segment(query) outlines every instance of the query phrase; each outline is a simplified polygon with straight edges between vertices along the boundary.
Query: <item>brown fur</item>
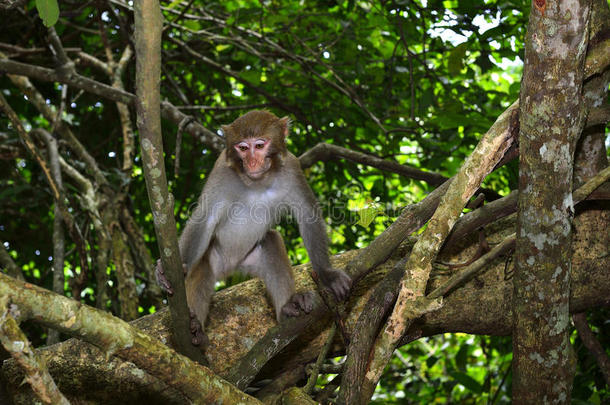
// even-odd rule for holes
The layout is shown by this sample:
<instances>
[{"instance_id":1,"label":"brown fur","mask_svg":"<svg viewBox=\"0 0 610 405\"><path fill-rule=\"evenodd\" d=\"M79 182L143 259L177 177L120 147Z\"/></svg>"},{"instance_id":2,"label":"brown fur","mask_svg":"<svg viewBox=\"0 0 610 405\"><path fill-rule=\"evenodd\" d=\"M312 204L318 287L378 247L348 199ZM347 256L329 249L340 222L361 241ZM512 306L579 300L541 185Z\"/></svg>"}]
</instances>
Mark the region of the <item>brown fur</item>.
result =
<instances>
[{"instance_id":1,"label":"brown fur","mask_svg":"<svg viewBox=\"0 0 610 405\"><path fill-rule=\"evenodd\" d=\"M243 171L242 161L233 147L244 139L251 138L260 138L272 140L268 156L272 159L273 164L271 170L277 169L282 157L286 152L286 144L285 140L290 126L290 121L288 117L279 118L269 111L263 110L257 110L249 112L238 118L232 123L228 125L222 126L226 144L226 157L232 166L237 170Z\"/></svg>"}]
</instances>

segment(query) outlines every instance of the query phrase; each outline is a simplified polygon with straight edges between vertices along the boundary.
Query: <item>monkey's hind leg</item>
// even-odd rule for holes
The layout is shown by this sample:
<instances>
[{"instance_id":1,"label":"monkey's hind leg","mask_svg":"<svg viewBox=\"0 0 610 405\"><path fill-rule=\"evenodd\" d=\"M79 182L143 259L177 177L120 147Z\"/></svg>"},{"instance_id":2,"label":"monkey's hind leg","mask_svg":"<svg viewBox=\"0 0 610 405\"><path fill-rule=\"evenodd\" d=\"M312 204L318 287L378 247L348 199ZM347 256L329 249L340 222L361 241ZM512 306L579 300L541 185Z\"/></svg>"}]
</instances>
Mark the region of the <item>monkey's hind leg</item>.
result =
<instances>
[{"instance_id":1,"label":"monkey's hind leg","mask_svg":"<svg viewBox=\"0 0 610 405\"><path fill-rule=\"evenodd\" d=\"M263 239L248 255L240 264L240 268L249 274L255 275L263 280L270 295L275 311L278 322L282 315L291 316L299 316L301 312L310 313L313 307L313 298L310 292L302 293L295 293L293 274L290 262L281 235L276 230L269 230Z\"/></svg>"},{"instance_id":2,"label":"monkey's hind leg","mask_svg":"<svg viewBox=\"0 0 610 405\"><path fill-rule=\"evenodd\" d=\"M206 256L187 274L185 282L187 301L191 316L190 329L192 336L192 343L196 346L205 346L207 343L207 337L204 332L204 325L208 314L212 296L214 291L215 279L212 269L210 268Z\"/></svg>"}]
</instances>

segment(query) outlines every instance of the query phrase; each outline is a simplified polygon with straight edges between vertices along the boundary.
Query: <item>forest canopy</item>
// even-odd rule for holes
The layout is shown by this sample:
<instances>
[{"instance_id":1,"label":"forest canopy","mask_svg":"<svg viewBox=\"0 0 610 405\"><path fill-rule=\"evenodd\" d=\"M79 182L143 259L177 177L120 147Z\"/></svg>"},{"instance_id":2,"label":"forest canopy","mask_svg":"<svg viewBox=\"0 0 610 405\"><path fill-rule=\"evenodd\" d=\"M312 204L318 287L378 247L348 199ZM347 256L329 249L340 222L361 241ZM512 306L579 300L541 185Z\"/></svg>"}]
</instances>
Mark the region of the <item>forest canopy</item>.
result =
<instances>
[{"instance_id":1,"label":"forest canopy","mask_svg":"<svg viewBox=\"0 0 610 405\"><path fill-rule=\"evenodd\" d=\"M608 322L610 220L608 160L609 153L610 11L607 0L581 1L568 18L563 1L486 0L432 1L160 1L122 1L10 1L0 2L0 269L0 340L3 344L0 400L29 404L36 396L46 403L184 403L216 400L275 403L507 403L523 401L530 343L520 330L556 331L563 341L536 340L545 368L564 382L563 402L602 404L610 399L610 326ZM151 35L153 24L138 32L138 7L160 9L162 19L159 74L162 151L157 168L164 167L177 236L183 230L225 141L221 128L248 111L265 109L292 121L286 148L297 157L321 207L327 227L333 266L346 270L354 280L350 300L339 304L318 298L312 315L278 324L261 282L236 274L218 284L207 327L209 370L176 354L166 296L156 283L154 269L160 254L154 199L147 191L142 148L142 97L136 85L155 61L143 59L137 40ZM315 290L308 254L293 217L277 225L296 271L297 290ZM530 309L534 301L546 311L535 324ZM9 342L24 340L27 348L16 354ZM552 25L560 17L574 23Z\"/></svg>"}]
</instances>

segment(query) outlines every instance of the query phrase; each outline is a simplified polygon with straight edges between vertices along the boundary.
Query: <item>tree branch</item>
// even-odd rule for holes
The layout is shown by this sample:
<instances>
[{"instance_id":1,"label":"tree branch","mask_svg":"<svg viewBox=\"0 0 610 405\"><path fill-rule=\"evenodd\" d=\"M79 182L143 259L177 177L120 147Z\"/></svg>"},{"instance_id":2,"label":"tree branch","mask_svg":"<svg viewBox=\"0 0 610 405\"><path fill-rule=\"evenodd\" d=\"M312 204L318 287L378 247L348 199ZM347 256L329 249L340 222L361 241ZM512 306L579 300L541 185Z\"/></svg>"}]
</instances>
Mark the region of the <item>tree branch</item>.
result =
<instances>
[{"instance_id":1,"label":"tree branch","mask_svg":"<svg viewBox=\"0 0 610 405\"><path fill-rule=\"evenodd\" d=\"M52 125L75 153L85 164L88 170L93 176L99 185L108 185L107 180L95 160L66 124L56 115L51 107L46 103L45 99L42 95L26 76L15 75L9 74L8 76L12 83L24 94L28 96L28 100Z\"/></svg>"},{"instance_id":2,"label":"tree branch","mask_svg":"<svg viewBox=\"0 0 610 405\"><path fill-rule=\"evenodd\" d=\"M11 74L27 76L39 80L47 82L58 82L67 84L74 88L78 88L107 99L131 105L135 105L135 95L112 87L77 74L73 74L69 76L65 76L54 70L46 68L13 61L5 58L0 58L0 71L4 71ZM192 122L185 127L185 131L194 136L200 139L202 143L208 146L217 152L221 151L224 146L223 142L218 135L212 132L195 122ZM165 101L162 104L162 109L163 117L171 121L177 126L184 119L185 115L169 102Z\"/></svg>"},{"instance_id":3,"label":"tree branch","mask_svg":"<svg viewBox=\"0 0 610 405\"><path fill-rule=\"evenodd\" d=\"M586 313L577 313L579 314L574 314L572 318L579 335L585 346L590 352L597 363L604 377L607 386L610 386L610 358L590 328L587 321Z\"/></svg>"},{"instance_id":4,"label":"tree branch","mask_svg":"<svg viewBox=\"0 0 610 405\"><path fill-rule=\"evenodd\" d=\"M179 251L174 214L174 201L168 190L165 169L161 130L160 107L161 38L162 20L158 0L145 0L134 4L135 26L136 75L138 127L139 131L144 174L154 221L154 226L160 253L160 259L168 279L175 293L168 299L172 317L173 337L180 352L203 364L205 361L200 351L192 345L190 331L190 316L187 304L181 256Z\"/></svg>"},{"instance_id":5,"label":"tree branch","mask_svg":"<svg viewBox=\"0 0 610 405\"><path fill-rule=\"evenodd\" d=\"M205 403L224 402L229 403L260 404L257 400L243 393L225 381L217 377L208 369L175 352L163 343L105 312L91 308L76 301L60 296L36 286L18 281L0 273L0 297L7 299L10 304L15 305L23 318L36 320L47 326L55 328L64 333L76 336L99 347L108 356L115 355L133 363L180 391L190 400L197 403Z\"/></svg>"},{"instance_id":6,"label":"tree branch","mask_svg":"<svg viewBox=\"0 0 610 405\"><path fill-rule=\"evenodd\" d=\"M409 257L401 283L401 289L392 313L379 335L371 352L372 356L366 373L359 388L359 394L356 398L350 393L341 394L343 388L339 395L347 401L351 398L365 404L370 398L382 372L403 335L407 331L414 320L422 315L422 311L429 311L428 307L420 307L417 301L425 292L432 265L443 243L470 197L476 192L486 175L490 173L514 141L510 124L512 116L518 109L518 103L514 102L496 121L484 136L470 156L466 160L450 185L441 202L415 246Z\"/></svg>"},{"instance_id":7,"label":"tree branch","mask_svg":"<svg viewBox=\"0 0 610 405\"><path fill-rule=\"evenodd\" d=\"M462 238L487 224L498 220L516 212L517 208L518 191L515 190L507 196L484 205L479 208L460 217L456 222L451 232L445 242L445 246L450 246L458 243Z\"/></svg>"},{"instance_id":8,"label":"tree branch","mask_svg":"<svg viewBox=\"0 0 610 405\"><path fill-rule=\"evenodd\" d=\"M69 401L62 394L57 387L44 362L40 361L39 357L27 338L21 330L9 310L8 305L8 297L2 296L0 299L0 342L22 368L26 375L25 379L31 386L33 390L41 401L46 404L70 405Z\"/></svg>"},{"instance_id":9,"label":"tree branch","mask_svg":"<svg viewBox=\"0 0 610 405\"><path fill-rule=\"evenodd\" d=\"M54 211L52 240L53 248L53 263L52 267L53 275L53 280L52 289L56 294L64 295L64 282L65 284L64 269L65 239L62 214L58 204L55 204ZM61 172L57 142L50 134L44 131L38 132L44 137L47 145L48 157L52 174L58 186L62 200L66 199ZM60 338L59 334L56 330L50 329L47 334L47 345L58 343Z\"/></svg>"},{"instance_id":10,"label":"tree branch","mask_svg":"<svg viewBox=\"0 0 610 405\"><path fill-rule=\"evenodd\" d=\"M392 161L385 160L375 156L364 153L351 150L337 145L326 143L319 143L301 155L299 160L303 169L309 168L318 161L327 161L332 159L343 158L358 163L364 164L385 171L398 174L408 178L424 181L432 185L437 186L448 180L448 178L437 173L424 171Z\"/></svg>"},{"instance_id":11,"label":"tree branch","mask_svg":"<svg viewBox=\"0 0 610 405\"><path fill-rule=\"evenodd\" d=\"M589 49L587 55L584 68L585 72L585 78L598 74L604 71L610 64L610 39L606 39L596 44L592 49Z\"/></svg>"},{"instance_id":12,"label":"tree branch","mask_svg":"<svg viewBox=\"0 0 610 405\"><path fill-rule=\"evenodd\" d=\"M383 159L376 156L348 149L337 145L326 143L319 143L309 150L302 154L299 158L302 168L307 168L313 165L317 161L321 161L325 162L339 158L343 158L351 161L380 169L380 170L398 174L410 179L420 180L434 186L438 186L450 179L438 173L425 171L401 164L397 162ZM495 200L501 197L495 191L483 188L481 190L486 196L488 200Z\"/></svg>"},{"instance_id":13,"label":"tree branch","mask_svg":"<svg viewBox=\"0 0 610 405\"><path fill-rule=\"evenodd\" d=\"M270 93L263 88L252 83L244 79L236 72L225 67L213 60L201 54L193 49L186 43L174 37L167 37L168 40L187 52L188 54L216 70L228 76L232 77L239 82L252 89L263 96L276 106L295 115L298 120L305 124L309 124L316 128L318 127L307 118L307 117L298 107L288 104L284 101Z\"/></svg>"}]
</instances>

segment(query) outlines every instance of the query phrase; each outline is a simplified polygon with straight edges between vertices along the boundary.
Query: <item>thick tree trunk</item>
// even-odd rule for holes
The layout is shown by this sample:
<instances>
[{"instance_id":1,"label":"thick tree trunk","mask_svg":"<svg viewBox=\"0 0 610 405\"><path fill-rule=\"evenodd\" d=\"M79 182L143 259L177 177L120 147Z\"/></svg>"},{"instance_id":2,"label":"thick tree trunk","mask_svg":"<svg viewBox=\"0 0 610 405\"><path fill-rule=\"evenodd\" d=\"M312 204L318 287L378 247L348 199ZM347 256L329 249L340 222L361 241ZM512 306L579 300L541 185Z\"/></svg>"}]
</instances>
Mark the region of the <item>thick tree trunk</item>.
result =
<instances>
[{"instance_id":1,"label":"thick tree trunk","mask_svg":"<svg viewBox=\"0 0 610 405\"><path fill-rule=\"evenodd\" d=\"M574 214L572 195L572 176L575 147L584 125L586 115L582 94L590 1L535 0L531 11L526 42L524 69L520 98L520 169L516 256L513 343L513 401L517 404L548 404L569 403L570 399L575 360L570 343L570 298L572 218Z\"/></svg>"}]
</instances>

